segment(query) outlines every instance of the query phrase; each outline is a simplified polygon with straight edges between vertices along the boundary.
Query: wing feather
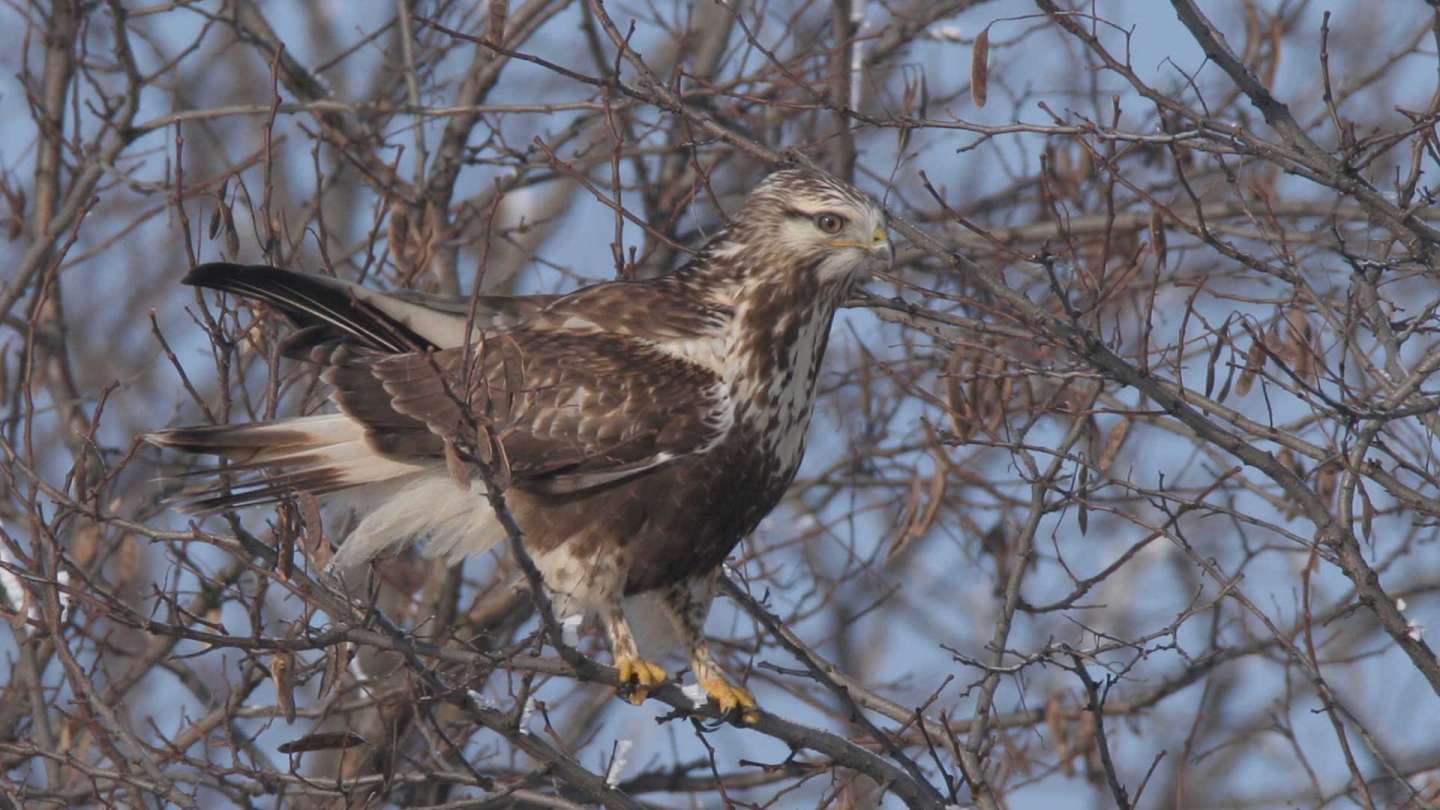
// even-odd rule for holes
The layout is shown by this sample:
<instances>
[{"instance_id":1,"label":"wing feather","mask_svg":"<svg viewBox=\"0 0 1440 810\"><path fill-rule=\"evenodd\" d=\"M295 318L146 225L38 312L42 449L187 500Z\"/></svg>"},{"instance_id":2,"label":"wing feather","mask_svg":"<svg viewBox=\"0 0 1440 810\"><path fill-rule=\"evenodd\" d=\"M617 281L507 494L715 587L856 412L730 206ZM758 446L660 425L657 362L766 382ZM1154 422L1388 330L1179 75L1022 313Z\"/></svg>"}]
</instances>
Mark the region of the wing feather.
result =
<instances>
[{"instance_id":1,"label":"wing feather","mask_svg":"<svg viewBox=\"0 0 1440 810\"><path fill-rule=\"evenodd\" d=\"M489 297L451 300L414 292L381 293L344 281L263 267L214 263L195 268L185 282L257 298L279 307L299 328L286 344L286 352L319 365L338 409L360 429L364 448L393 463L443 466L448 442L474 447L476 429L483 426L501 443L516 483L543 491L574 492L608 485L713 446L729 426L717 420L726 393L715 370L672 349L675 343L714 340L724 327L727 311L714 303L698 302L682 290L628 282L603 283L563 296ZM271 500L287 489L330 490L352 485L349 479L312 480L293 475L279 477L238 496L247 501Z\"/></svg>"},{"instance_id":2,"label":"wing feather","mask_svg":"<svg viewBox=\"0 0 1440 810\"><path fill-rule=\"evenodd\" d=\"M283 270L267 266L214 262L197 266L182 279L186 284L229 292L262 300L279 308L300 328L285 347L291 356L300 356L317 344L348 338L377 349L395 352L462 346L468 336L523 326L560 297L551 295L515 297L490 296L451 298L410 291L380 292L342 279Z\"/></svg>"},{"instance_id":3,"label":"wing feather","mask_svg":"<svg viewBox=\"0 0 1440 810\"><path fill-rule=\"evenodd\" d=\"M714 373L658 351L643 342L618 336L534 332L521 329L475 348L391 355L336 348L324 374L342 411L366 425L373 436L402 435L412 437L403 450L387 442L389 451L438 458L444 451L444 442L474 443L473 425L488 426L503 447L516 481L545 491L570 492L606 485L711 446L725 427L706 417L715 410L722 389ZM428 441L416 440L416 432L428 431Z\"/></svg>"}]
</instances>

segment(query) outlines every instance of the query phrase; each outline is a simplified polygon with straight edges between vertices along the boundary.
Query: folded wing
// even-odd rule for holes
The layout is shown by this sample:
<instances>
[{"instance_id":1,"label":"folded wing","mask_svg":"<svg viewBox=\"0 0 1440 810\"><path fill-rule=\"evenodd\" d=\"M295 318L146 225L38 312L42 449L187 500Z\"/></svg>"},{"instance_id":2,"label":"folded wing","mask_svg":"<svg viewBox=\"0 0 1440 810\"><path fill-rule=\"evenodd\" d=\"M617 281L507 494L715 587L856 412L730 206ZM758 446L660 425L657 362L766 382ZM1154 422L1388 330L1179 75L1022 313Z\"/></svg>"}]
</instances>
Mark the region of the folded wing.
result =
<instances>
[{"instance_id":1,"label":"folded wing","mask_svg":"<svg viewBox=\"0 0 1440 810\"><path fill-rule=\"evenodd\" d=\"M327 494L368 485L447 475L446 457L457 450L492 462L495 444L516 486L554 493L577 492L628 478L712 446L728 428L723 387L714 372L658 349L652 340L606 329L604 308L588 308L578 330L562 328L577 316L554 311L555 297L480 298L465 305L412 295L402 299L345 282L262 267L213 264L196 268L185 282L263 300L282 310L299 328L288 352L320 365L340 414L244 425L186 428L150 434L151 443L227 458L252 477L188 492L189 507L202 513L275 500L297 491ZM643 287L625 291L631 306L644 308ZM678 312L670 321L704 325L705 319Z\"/></svg>"}]
</instances>

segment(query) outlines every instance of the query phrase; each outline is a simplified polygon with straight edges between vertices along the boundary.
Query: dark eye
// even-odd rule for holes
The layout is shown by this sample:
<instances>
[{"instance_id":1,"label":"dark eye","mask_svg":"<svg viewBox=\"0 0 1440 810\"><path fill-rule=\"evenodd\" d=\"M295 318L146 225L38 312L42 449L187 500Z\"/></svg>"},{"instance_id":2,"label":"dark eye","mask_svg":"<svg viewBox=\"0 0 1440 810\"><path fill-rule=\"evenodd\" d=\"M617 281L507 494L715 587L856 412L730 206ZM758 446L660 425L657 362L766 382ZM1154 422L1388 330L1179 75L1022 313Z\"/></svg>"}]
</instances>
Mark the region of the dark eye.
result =
<instances>
[{"instance_id":1,"label":"dark eye","mask_svg":"<svg viewBox=\"0 0 1440 810\"><path fill-rule=\"evenodd\" d=\"M841 217L832 213L821 213L816 216L814 220L815 226L825 233L832 235L839 233L844 226L845 220Z\"/></svg>"}]
</instances>

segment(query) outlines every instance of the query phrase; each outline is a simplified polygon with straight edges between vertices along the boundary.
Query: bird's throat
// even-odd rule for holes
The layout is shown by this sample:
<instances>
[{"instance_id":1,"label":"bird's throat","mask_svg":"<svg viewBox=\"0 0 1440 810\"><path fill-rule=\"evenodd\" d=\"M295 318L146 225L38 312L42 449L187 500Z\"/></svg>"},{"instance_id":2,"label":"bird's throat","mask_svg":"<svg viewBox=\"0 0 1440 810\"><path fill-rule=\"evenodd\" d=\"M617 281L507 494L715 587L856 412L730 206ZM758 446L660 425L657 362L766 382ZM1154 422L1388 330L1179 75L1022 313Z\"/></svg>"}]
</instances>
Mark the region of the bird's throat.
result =
<instances>
[{"instance_id":1,"label":"bird's throat","mask_svg":"<svg viewBox=\"0 0 1440 810\"><path fill-rule=\"evenodd\" d=\"M815 389L835 311L845 295L845 289L796 284L787 285L758 286L737 301L731 335L726 377L738 421L750 423L770 444L784 467L797 467L815 398Z\"/></svg>"}]
</instances>

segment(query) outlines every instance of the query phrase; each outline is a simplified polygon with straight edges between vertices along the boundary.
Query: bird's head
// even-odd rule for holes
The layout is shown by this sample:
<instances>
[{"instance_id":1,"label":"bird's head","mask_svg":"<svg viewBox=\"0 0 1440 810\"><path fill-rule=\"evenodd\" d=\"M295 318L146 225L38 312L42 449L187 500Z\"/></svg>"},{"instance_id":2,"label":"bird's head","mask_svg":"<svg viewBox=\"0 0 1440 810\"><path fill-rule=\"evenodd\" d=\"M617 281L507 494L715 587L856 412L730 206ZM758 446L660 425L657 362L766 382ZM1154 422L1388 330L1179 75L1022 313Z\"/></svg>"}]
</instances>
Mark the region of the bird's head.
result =
<instances>
[{"instance_id":1,"label":"bird's head","mask_svg":"<svg viewBox=\"0 0 1440 810\"><path fill-rule=\"evenodd\" d=\"M745 252L752 272L770 273L775 272L813 274L812 281L822 286L840 285L846 287L877 269L889 266L893 256L883 212L873 200L852 186L807 169L787 169L771 173L750 195L730 228L730 249L737 253Z\"/></svg>"}]
</instances>

